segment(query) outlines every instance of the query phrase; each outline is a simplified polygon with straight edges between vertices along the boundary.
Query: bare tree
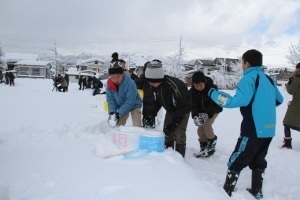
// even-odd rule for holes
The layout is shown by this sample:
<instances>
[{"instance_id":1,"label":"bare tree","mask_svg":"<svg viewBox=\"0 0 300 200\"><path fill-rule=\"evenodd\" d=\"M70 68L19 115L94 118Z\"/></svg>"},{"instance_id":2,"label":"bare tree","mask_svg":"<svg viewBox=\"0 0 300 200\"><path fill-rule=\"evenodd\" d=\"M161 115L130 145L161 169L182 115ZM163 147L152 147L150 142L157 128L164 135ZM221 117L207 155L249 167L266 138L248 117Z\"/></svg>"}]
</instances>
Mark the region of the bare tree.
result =
<instances>
[{"instance_id":1,"label":"bare tree","mask_svg":"<svg viewBox=\"0 0 300 200\"><path fill-rule=\"evenodd\" d=\"M290 63L294 65L295 65L300 62L300 37L299 40L297 44L295 45L291 44L291 46L289 48L289 55L286 56L289 62Z\"/></svg>"},{"instance_id":2,"label":"bare tree","mask_svg":"<svg viewBox=\"0 0 300 200\"><path fill-rule=\"evenodd\" d=\"M183 68L184 60L184 55L185 57L184 49L182 48L180 48L179 52L167 57L162 60L163 64L164 65L166 74L173 76L178 78L184 82L186 82L185 78L184 67Z\"/></svg>"}]
</instances>

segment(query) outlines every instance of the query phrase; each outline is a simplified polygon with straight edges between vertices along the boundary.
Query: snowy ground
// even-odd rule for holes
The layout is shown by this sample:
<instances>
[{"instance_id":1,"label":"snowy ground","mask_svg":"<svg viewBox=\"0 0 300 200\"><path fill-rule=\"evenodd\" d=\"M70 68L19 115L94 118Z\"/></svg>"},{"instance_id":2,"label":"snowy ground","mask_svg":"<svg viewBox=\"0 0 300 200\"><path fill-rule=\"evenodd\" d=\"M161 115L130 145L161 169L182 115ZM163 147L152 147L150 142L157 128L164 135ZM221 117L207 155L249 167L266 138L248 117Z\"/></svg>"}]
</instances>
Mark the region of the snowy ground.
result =
<instances>
[{"instance_id":1,"label":"snowy ground","mask_svg":"<svg viewBox=\"0 0 300 200\"><path fill-rule=\"evenodd\" d=\"M186 158L182 159L179 154L171 150L167 150L162 153L153 152L145 156L122 160L110 160L99 157L111 147L110 134L112 130L107 124L108 114L104 110L105 95L92 96L92 90L79 91L77 84L71 84L68 93L52 92L52 80L16 79L15 88L0 84L0 103L1 107L0 124L0 200L108 200L131 199L155 200L166 199L179 200L186 199L190 200L203 199L212 200L229 199L222 188L225 178L228 159L234 147L239 134L239 128L241 120L239 109L224 109L215 122L214 129L218 137L217 150L213 157L206 159L193 158L192 153L199 151L196 129L191 119L187 130L187 147ZM293 150L279 149L283 135L282 119L285 113L287 103L291 98L281 85L280 89L285 98L284 104L277 109L277 134L272 143L267 157L268 165L265 176L264 187L264 193L265 199L280 200L284 199L295 200L299 198L300 164L300 137L298 132L292 131L293 141ZM251 172L247 167L242 172L237 184L237 189L231 199L242 200L252 199L245 189L250 186ZM162 129L160 123L157 130ZM130 119L127 125L131 125ZM161 118L164 111L160 113Z\"/></svg>"}]
</instances>

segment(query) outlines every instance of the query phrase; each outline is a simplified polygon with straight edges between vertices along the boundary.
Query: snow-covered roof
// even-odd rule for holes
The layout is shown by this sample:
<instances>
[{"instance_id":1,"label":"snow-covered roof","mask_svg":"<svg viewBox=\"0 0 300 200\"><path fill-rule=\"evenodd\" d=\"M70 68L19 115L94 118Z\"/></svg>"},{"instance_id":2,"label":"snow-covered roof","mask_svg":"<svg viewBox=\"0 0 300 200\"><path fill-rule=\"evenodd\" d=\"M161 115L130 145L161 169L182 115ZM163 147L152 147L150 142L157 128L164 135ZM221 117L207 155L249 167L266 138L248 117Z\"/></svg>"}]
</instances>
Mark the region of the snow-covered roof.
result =
<instances>
[{"instance_id":1,"label":"snow-covered roof","mask_svg":"<svg viewBox=\"0 0 300 200\"><path fill-rule=\"evenodd\" d=\"M93 62L98 61L102 63L102 65L105 61L103 59L99 58L88 58L90 59L82 60L79 61L75 64L78 65L91 64L92 62L95 63Z\"/></svg>"},{"instance_id":2,"label":"snow-covered roof","mask_svg":"<svg viewBox=\"0 0 300 200\"><path fill-rule=\"evenodd\" d=\"M38 54L34 54L22 53L5 53L5 56L4 54L3 59L7 61L8 62L17 62L23 60L37 60L38 58Z\"/></svg>"},{"instance_id":3,"label":"snow-covered roof","mask_svg":"<svg viewBox=\"0 0 300 200\"><path fill-rule=\"evenodd\" d=\"M34 66L45 66L51 63L48 61L44 61L28 60L22 60L18 62L14 65L19 65Z\"/></svg>"}]
</instances>

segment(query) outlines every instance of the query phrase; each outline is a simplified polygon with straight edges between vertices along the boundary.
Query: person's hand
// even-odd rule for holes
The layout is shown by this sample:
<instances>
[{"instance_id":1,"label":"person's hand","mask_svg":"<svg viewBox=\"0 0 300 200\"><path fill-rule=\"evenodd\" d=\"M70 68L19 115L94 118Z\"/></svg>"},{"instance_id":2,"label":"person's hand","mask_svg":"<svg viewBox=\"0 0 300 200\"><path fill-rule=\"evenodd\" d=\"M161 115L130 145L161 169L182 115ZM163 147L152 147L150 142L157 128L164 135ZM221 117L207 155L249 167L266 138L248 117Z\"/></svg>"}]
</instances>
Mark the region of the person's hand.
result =
<instances>
[{"instance_id":1,"label":"person's hand","mask_svg":"<svg viewBox=\"0 0 300 200\"><path fill-rule=\"evenodd\" d=\"M149 128L147 127L151 128L155 128L155 117L149 116L145 117L143 117L142 123L142 127Z\"/></svg>"},{"instance_id":2,"label":"person's hand","mask_svg":"<svg viewBox=\"0 0 300 200\"><path fill-rule=\"evenodd\" d=\"M206 122L208 118L209 118L207 113L199 113L198 116L194 116L194 119L193 117L195 125L199 127L203 126Z\"/></svg>"},{"instance_id":3,"label":"person's hand","mask_svg":"<svg viewBox=\"0 0 300 200\"><path fill-rule=\"evenodd\" d=\"M114 113L115 112L113 112L109 113L109 115L108 122L109 126L114 127L116 126L120 119L120 116L118 112Z\"/></svg>"},{"instance_id":4,"label":"person's hand","mask_svg":"<svg viewBox=\"0 0 300 200\"><path fill-rule=\"evenodd\" d=\"M173 135L174 133L175 128L178 126L178 123L173 122L171 123L164 128L163 131L167 137L169 137Z\"/></svg>"}]
</instances>

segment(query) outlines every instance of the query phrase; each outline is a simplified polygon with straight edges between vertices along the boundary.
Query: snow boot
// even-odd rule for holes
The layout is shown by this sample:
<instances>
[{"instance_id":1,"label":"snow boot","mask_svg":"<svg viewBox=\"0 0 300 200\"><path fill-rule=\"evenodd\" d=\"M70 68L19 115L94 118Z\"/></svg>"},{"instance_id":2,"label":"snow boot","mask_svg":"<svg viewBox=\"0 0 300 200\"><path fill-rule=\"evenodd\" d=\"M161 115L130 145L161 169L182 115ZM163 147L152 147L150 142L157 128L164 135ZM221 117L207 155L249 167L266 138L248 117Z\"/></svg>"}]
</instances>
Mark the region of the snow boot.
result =
<instances>
[{"instance_id":1,"label":"snow boot","mask_svg":"<svg viewBox=\"0 0 300 200\"><path fill-rule=\"evenodd\" d=\"M261 170L255 169L257 170L252 170L252 179L251 188L246 189L256 198L254 199L263 199L262 189L263 181L263 176L262 176L264 172L265 171Z\"/></svg>"},{"instance_id":2,"label":"snow boot","mask_svg":"<svg viewBox=\"0 0 300 200\"><path fill-rule=\"evenodd\" d=\"M291 146L292 138L290 137L284 137L283 145L280 147L283 148L292 149L292 144Z\"/></svg>"},{"instance_id":3,"label":"snow boot","mask_svg":"<svg viewBox=\"0 0 300 200\"><path fill-rule=\"evenodd\" d=\"M175 150L182 155L183 159L185 157L186 145L184 144L176 144L176 149Z\"/></svg>"},{"instance_id":4,"label":"snow boot","mask_svg":"<svg viewBox=\"0 0 300 200\"><path fill-rule=\"evenodd\" d=\"M237 181L239 177L240 172L236 172L231 170L229 170L228 169L226 178L223 188L227 194L231 197L233 191L236 185Z\"/></svg>"},{"instance_id":5,"label":"snow boot","mask_svg":"<svg viewBox=\"0 0 300 200\"><path fill-rule=\"evenodd\" d=\"M206 149L204 150L202 154L199 154L197 158L203 157L201 158L208 157L209 157L214 154L217 140L217 136L214 137L216 138L210 139L208 140Z\"/></svg>"},{"instance_id":6,"label":"snow boot","mask_svg":"<svg viewBox=\"0 0 300 200\"><path fill-rule=\"evenodd\" d=\"M194 154L195 157L198 158L203 157L203 155L207 155L207 146L208 142L200 142L200 152Z\"/></svg>"}]
</instances>

